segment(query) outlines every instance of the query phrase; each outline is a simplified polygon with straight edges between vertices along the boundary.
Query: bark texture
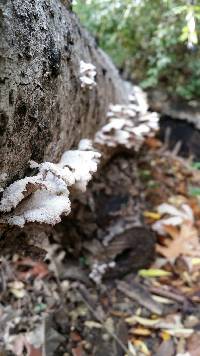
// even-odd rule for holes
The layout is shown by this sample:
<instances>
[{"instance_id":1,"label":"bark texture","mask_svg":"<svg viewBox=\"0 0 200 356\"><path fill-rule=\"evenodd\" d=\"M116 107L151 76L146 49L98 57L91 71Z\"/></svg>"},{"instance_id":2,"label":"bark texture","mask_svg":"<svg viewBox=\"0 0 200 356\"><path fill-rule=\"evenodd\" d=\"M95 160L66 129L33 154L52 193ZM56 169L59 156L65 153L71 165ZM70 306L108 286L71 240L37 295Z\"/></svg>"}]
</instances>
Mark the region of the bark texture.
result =
<instances>
[{"instance_id":1,"label":"bark texture","mask_svg":"<svg viewBox=\"0 0 200 356\"><path fill-rule=\"evenodd\" d=\"M1 0L0 5L0 174L7 174L5 185L27 174L30 159L40 162L44 160L58 161L63 151L77 144L81 137L90 137L94 132L105 120L106 112L110 103L127 102L127 92L125 84L121 81L117 72L107 56L96 46L95 42L90 36L80 25L78 20L71 10L71 6L68 1L54 0ZM96 66L97 72L96 80L97 84L93 89L81 88L79 74L80 60L92 63Z\"/></svg>"}]
</instances>

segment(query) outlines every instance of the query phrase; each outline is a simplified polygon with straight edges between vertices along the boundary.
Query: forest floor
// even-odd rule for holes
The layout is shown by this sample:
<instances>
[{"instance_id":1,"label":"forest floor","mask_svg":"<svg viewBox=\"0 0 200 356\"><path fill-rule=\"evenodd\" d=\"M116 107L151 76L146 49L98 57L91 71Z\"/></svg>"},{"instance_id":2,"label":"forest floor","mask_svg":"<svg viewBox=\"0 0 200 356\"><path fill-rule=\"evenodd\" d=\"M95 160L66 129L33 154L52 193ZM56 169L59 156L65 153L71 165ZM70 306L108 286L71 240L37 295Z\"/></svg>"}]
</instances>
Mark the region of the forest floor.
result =
<instances>
[{"instance_id":1,"label":"forest floor","mask_svg":"<svg viewBox=\"0 0 200 356\"><path fill-rule=\"evenodd\" d=\"M28 354L32 356L52 355L77 356L93 355L98 356L130 355L143 356L200 356L200 225L200 170L190 161L177 156L176 147L174 152L169 152L166 144L153 137L147 138L141 150L133 154L121 153L112 158L90 184L86 194L76 199L73 204L73 215L55 228L54 239L49 246L45 262L17 255L1 257L1 321L0 344L7 343L7 352L2 351L2 355L19 355ZM6 332L3 325L7 325Z\"/></svg>"}]
</instances>

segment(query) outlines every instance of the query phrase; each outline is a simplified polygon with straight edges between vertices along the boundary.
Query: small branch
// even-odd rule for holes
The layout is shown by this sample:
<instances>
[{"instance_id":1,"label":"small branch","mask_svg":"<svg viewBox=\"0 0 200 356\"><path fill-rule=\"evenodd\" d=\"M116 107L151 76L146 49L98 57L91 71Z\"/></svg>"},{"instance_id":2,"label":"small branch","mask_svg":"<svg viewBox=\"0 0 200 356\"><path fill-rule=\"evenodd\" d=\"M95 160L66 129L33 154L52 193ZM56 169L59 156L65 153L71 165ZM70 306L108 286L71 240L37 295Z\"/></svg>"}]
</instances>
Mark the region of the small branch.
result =
<instances>
[{"instance_id":1,"label":"small branch","mask_svg":"<svg viewBox=\"0 0 200 356\"><path fill-rule=\"evenodd\" d=\"M116 342L122 349L127 355L132 356L132 354L128 349L125 344L121 341L115 333L108 329L103 319L98 315L94 309L86 299L81 290L81 286L76 286L77 291L78 291L81 298L84 303L93 315L94 316L96 320L98 320L107 332L107 333L111 335L112 337Z\"/></svg>"},{"instance_id":2,"label":"small branch","mask_svg":"<svg viewBox=\"0 0 200 356\"><path fill-rule=\"evenodd\" d=\"M129 285L122 281L118 283L117 288L120 291L128 297L133 300L138 302L141 305L152 312L162 316L163 312L163 308L162 305L153 300L152 296L151 295L148 290L147 290L142 286L138 283L136 283L132 284L132 288L130 289Z\"/></svg>"},{"instance_id":3,"label":"small branch","mask_svg":"<svg viewBox=\"0 0 200 356\"><path fill-rule=\"evenodd\" d=\"M171 299L180 303L182 303L186 301L186 297L179 294L176 294L170 291L158 288L159 287L150 286L149 288L151 292L164 297Z\"/></svg>"}]
</instances>

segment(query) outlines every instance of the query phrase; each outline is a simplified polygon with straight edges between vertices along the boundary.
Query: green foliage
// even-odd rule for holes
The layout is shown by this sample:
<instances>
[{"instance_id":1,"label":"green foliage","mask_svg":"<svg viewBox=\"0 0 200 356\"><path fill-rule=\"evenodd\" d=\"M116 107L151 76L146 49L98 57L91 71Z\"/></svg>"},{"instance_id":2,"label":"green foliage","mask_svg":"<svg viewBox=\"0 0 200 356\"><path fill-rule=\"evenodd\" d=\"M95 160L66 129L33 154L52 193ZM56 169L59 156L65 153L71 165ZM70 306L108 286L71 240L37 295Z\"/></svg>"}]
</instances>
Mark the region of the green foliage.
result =
<instances>
[{"instance_id":1,"label":"green foliage","mask_svg":"<svg viewBox=\"0 0 200 356\"><path fill-rule=\"evenodd\" d=\"M170 95L178 95L190 100L191 99L200 97L200 51L198 43L196 45L196 34L200 41L200 5L191 6L187 0L91 0L77 1L74 7L81 20L85 25L94 35L102 48L104 48L111 56L116 64L121 68L125 68L129 75L147 89L159 87L165 88ZM196 50L188 49L188 41L191 36L190 31L186 17L192 10L196 24L196 33L192 33L192 40Z\"/></svg>"},{"instance_id":2,"label":"green foliage","mask_svg":"<svg viewBox=\"0 0 200 356\"><path fill-rule=\"evenodd\" d=\"M198 187L190 186L188 191L189 195L194 197L199 196L200 196L200 188Z\"/></svg>"},{"instance_id":3,"label":"green foliage","mask_svg":"<svg viewBox=\"0 0 200 356\"><path fill-rule=\"evenodd\" d=\"M192 165L193 168L200 170L200 162L193 162Z\"/></svg>"}]
</instances>

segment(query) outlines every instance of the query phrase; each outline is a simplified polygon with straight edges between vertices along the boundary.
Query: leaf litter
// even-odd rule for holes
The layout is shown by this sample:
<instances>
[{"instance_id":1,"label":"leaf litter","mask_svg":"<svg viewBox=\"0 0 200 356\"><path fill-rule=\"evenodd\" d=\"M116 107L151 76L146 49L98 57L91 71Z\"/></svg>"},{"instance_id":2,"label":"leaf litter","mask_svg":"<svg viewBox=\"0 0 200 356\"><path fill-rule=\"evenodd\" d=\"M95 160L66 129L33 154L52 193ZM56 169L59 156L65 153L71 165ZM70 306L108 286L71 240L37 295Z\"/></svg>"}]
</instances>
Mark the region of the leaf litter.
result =
<instances>
[{"instance_id":1,"label":"leaf litter","mask_svg":"<svg viewBox=\"0 0 200 356\"><path fill-rule=\"evenodd\" d=\"M139 152L115 151L115 155L94 178L85 194L76 197L72 203L72 215L56 226L53 237L49 236L46 258L35 259L25 255L9 254L0 260L0 347L2 354L39 356L44 355L69 356L97 355L176 356L200 356L199 332L200 302L200 201L198 195L191 194L191 187L200 188L200 172L187 161L169 152L158 139L147 135ZM111 107L110 120L113 125L113 116L121 115L124 108ZM96 280L89 277L94 274L94 266L100 274ZM134 114L126 110L127 117ZM133 110L134 102L129 109Z\"/></svg>"}]
</instances>

